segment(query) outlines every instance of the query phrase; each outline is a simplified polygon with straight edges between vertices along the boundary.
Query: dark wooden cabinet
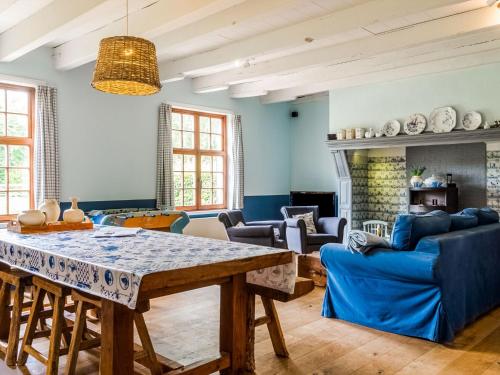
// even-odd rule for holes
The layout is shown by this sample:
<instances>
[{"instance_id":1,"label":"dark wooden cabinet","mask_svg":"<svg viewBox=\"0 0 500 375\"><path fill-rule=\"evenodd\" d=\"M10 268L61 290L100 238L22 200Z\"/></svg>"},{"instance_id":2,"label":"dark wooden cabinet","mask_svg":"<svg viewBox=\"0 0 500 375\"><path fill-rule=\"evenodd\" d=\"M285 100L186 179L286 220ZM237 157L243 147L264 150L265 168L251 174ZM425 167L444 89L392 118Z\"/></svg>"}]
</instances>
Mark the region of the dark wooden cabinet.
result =
<instances>
[{"instance_id":1,"label":"dark wooden cabinet","mask_svg":"<svg viewBox=\"0 0 500 375\"><path fill-rule=\"evenodd\" d=\"M441 210L450 213L456 213L458 210L458 189L455 184L446 187L432 188L423 187L421 188L409 188L409 212L413 214L425 214L434 210Z\"/></svg>"}]
</instances>

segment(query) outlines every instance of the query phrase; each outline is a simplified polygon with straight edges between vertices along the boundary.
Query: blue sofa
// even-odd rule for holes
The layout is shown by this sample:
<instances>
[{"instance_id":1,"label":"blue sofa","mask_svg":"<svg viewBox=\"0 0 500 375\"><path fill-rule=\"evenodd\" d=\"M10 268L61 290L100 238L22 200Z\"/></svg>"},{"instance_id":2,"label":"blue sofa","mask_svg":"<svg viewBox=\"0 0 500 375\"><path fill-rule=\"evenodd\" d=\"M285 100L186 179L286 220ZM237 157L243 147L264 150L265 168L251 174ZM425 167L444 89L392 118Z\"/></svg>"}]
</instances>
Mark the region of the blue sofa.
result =
<instances>
[{"instance_id":1,"label":"blue sofa","mask_svg":"<svg viewBox=\"0 0 500 375\"><path fill-rule=\"evenodd\" d=\"M350 252L341 244L326 244L321 249L321 260L327 271L327 287L324 300L322 315L326 317L337 318L385 331L422 338L438 342L451 342L456 333L485 313L500 305L500 225L497 213L490 210L467 209L460 215L448 215L442 212L427 215L431 218L411 217L414 215L401 215L396 222L393 232L392 249L373 249L366 255Z\"/></svg>"}]
</instances>

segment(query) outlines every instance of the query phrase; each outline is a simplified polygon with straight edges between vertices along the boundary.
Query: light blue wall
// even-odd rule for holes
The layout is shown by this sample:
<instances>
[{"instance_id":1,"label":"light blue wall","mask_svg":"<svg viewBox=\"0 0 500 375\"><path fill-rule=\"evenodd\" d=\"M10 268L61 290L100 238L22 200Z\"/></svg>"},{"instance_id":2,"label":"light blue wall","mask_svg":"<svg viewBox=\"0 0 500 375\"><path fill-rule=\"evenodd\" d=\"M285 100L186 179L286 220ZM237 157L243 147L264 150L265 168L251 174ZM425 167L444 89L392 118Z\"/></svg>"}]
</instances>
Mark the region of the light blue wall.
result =
<instances>
[{"instance_id":1,"label":"light blue wall","mask_svg":"<svg viewBox=\"0 0 500 375\"><path fill-rule=\"evenodd\" d=\"M61 158L62 200L72 195L88 201L155 198L155 173L157 114L159 103L163 101L229 110L242 115L244 134L245 172L245 196L288 194L290 186L290 154L289 107L287 103L272 105L261 105L258 99L231 100L225 92L199 95L192 94L188 80L166 85L159 94L151 97L133 97L115 96L98 92L90 87L93 68L92 64L66 72L60 72L53 69L49 49L40 49L12 63L0 63L0 74L14 75L46 81L58 88Z\"/></svg>"},{"instance_id":2,"label":"light blue wall","mask_svg":"<svg viewBox=\"0 0 500 375\"><path fill-rule=\"evenodd\" d=\"M453 106L457 111L459 121L465 112L471 110L476 110L480 112L489 120L500 119L499 93L500 83L500 64L493 64L457 71L446 72L396 81L330 91L330 131L334 132L339 129L352 127L379 128L388 120L397 119L402 123L411 113L423 113L427 117L434 108L445 106Z\"/></svg>"},{"instance_id":3,"label":"light blue wall","mask_svg":"<svg viewBox=\"0 0 500 375\"><path fill-rule=\"evenodd\" d=\"M291 151L291 190L318 191L336 191L337 189L333 157L327 147L326 142L329 126L329 103L328 96L314 97L307 101L296 103L291 106L291 111L298 111L299 114L297 118L291 118L290 123Z\"/></svg>"}]
</instances>

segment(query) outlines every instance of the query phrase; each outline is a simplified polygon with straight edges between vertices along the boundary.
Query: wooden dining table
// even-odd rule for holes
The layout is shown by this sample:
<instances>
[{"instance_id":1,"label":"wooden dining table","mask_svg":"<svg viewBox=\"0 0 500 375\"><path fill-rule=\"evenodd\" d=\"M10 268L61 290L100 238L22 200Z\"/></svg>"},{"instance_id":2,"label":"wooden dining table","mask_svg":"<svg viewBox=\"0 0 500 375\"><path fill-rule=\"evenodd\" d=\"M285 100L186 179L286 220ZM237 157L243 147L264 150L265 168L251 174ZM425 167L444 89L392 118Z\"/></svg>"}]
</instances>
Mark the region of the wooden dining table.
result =
<instances>
[{"instance_id":1,"label":"wooden dining table","mask_svg":"<svg viewBox=\"0 0 500 375\"><path fill-rule=\"evenodd\" d=\"M108 375L115 374L126 375L134 373L134 340L133 336L134 310L137 305L159 297L213 285L220 285L220 317L219 356L186 365L181 365L172 360L162 361L166 374L208 374L218 371L224 374L236 374L252 372L253 347L249 343L253 306L247 286L247 280L293 293L295 274L292 251L153 231L139 230L135 233L123 228L96 227L94 230L25 235L0 230L0 261L54 281L102 298L100 374Z\"/></svg>"}]
</instances>

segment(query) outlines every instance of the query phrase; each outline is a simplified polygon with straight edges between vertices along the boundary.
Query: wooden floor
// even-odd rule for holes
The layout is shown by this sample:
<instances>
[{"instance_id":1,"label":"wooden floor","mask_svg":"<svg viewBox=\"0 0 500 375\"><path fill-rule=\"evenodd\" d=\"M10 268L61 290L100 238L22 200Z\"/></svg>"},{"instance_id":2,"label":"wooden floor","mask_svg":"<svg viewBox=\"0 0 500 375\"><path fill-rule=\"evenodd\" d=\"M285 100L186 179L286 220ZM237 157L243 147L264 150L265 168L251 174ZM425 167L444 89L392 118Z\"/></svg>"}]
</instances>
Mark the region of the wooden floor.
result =
<instances>
[{"instance_id":1,"label":"wooden floor","mask_svg":"<svg viewBox=\"0 0 500 375\"><path fill-rule=\"evenodd\" d=\"M265 326L259 327L256 334L256 362L258 374L422 374L482 374L487 375L500 374L500 308L494 311L472 325L458 336L453 344L445 346L422 340L385 333L337 320L321 318L320 313L324 289L317 288L310 294L298 300L277 306L285 333L291 358L287 360L275 357ZM185 364L216 354L218 346L218 287L211 287L154 300L152 304L152 310L145 315L157 352ZM98 352L85 352L80 355L78 374L98 374ZM24 369L10 369L0 362L0 374L43 374L45 369L31 359ZM137 374L149 373L137 367ZM61 362L61 370L65 361L63 356ZM262 309L259 303L257 309L260 313Z\"/></svg>"}]
</instances>

